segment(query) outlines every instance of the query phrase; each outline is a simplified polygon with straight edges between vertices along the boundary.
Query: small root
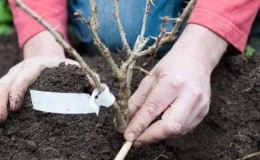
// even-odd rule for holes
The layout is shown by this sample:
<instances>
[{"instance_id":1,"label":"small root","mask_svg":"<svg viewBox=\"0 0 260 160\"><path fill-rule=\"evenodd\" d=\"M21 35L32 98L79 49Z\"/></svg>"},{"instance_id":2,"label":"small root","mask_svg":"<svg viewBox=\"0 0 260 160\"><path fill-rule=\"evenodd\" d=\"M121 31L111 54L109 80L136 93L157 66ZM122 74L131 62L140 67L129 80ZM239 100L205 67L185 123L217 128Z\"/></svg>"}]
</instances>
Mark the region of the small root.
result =
<instances>
[{"instance_id":1,"label":"small root","mask_svg":"<svg viewBox=\"0 0 260 160\"><path fill-rule=\"evenodd\" d=\"M150 72L146 70L139 66L136 66L133 68L139 70L147 75L150 75Z\"/></svg>"},{"instance_id":2,"label":"small root","mask_svg":"<svg viewBox=\"0 0 260 160\"><path fill-rule=\"evenodd\" d=\"M240 159L237 160L248 160L253 158L260 157L260 151L258 152L256 152L248 155Z\"/></svg>"},{"instance_id":3,"label":"small root","mask_svg":"<svg viewBox=\"0 0 260 160\"><path fill-rule=\"evenodd\" d=\"M164 151L161 153L156 157L155 158L154 160L158 160L160 157L164 157L166 159L170 159L168 157L163 154L167 151Z\"/></svg>"}]
</instances>

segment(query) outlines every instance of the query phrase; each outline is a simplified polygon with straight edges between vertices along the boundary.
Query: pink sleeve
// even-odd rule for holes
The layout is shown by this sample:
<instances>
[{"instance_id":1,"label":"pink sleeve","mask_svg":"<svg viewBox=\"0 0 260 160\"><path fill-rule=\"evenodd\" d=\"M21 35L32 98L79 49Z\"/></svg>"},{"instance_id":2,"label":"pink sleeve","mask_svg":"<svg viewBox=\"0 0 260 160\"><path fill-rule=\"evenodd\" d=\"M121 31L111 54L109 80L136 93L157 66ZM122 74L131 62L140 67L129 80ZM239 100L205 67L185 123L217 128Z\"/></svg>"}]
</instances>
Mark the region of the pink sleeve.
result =
<instances>
[{"instance_id":1,"label":"pink sleeve","mask_svg":"<svg viewBox=\"0 0 260 160\"><path fill-rule=\"evenodd\" d=\"M24 3L33 10L40 15L55 28L57 28L57 31L66 39L67 39L66 35L67 9L67 1L65 0L23 0ZM36 20L32 18L26 13L18 7L16 6L15 1L16 0L9 0L9 4L10 4L14 19L14 23L16 27L20 47L22 47L26 41L32 37L34 35L42 31L46 30L44 27L39 24Z\"/></svg>"},{"instance_id":2,"label":"pink sleeve","mask_svg":"<svg viewBox=\"0 0 260 160\"><path fill-rule=\"evenodd\" d=\"M241 52L243 52L245 48L250 30L251 26L259 8L260 4L260 0L197 0L197 2L189 20L188 23L193 23L201 25L208 28L223 38L230 43L230 44Z\"/></svg>"}]
</instances>

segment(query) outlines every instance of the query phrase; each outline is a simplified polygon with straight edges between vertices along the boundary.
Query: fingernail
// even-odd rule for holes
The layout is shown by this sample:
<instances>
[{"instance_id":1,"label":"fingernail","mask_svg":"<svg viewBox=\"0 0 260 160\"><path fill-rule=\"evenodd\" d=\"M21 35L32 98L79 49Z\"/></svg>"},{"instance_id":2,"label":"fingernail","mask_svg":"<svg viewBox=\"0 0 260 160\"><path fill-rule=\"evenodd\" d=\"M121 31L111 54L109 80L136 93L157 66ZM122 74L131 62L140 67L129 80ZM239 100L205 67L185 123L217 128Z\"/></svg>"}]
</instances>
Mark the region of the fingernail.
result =
<instances>
[{"instance_id":1,"label":"fingernail","mask_svg":"<svg viewBox=\"0 0 260 160\"><path fill-rule=\"evenodd\" d=\"M0 124L4 123L7 118L8 117L3 114L0 114Z\"/></svg>"},{"instance_id":2,"label":"fingernail","mask_svg":"<svg viewBox=\"0 0 260 160\"><path fill-rule=\"evenodd\" d=\"M131 132L126 135L126 140L129 141L134 141L136 138L136 136L134 132Z\"/></svg>"},{"instance_id":3,"label":"fingernail","mask_svg":"<svg viewBox=\"0 0 260 160\"><path fill-rule=\"evenodd\" d=\"M10 107L13 112L17 112L21 106L22 104L22 100L20 96L19 95L15 98L11 98L10 101L11 99L10 106Z\"/></svg>"},{"instance_id":4,"label":"fingernail","mask_svg":"<svg viewBox=\"0 0 260 160\"><path fill-rule=\"evenodd\" d=\"M15 106L15 101L11 99L10 102L10 107L12 111L14 110Z\"/></svg>"},{"instance_id":5,"label":"fingernail","mask_svg":"<svg viewBox=\"0 0 260 160\"><path fill-rule=\"evenodd\" d=\"M135 140L134 145L135 148L139 148L144 144L140 141L136 141Z\"/></svg>"}]
</instances>

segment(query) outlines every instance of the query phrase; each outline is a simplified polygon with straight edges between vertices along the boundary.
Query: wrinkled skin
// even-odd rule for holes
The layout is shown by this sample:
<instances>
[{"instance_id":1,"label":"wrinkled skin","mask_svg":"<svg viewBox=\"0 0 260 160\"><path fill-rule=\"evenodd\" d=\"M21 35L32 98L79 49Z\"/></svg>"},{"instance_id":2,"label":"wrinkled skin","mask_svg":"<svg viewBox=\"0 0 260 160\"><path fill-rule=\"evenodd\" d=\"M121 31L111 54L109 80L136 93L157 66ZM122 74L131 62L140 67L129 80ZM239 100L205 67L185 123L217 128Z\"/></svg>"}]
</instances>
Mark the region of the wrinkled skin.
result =
<instances>
[{"instance_id":1,"label":"wrinkled skin","mask_svg":"<svg viewBox=\"0 0 260 160\"><path fill-rule=\"evenodd\" d=\"M125 138L129 141L135 141L135 146L140 146L144 144L148 144L154 142L170 137L177 137L187 133L196 127L208 113L210 100L210 75L226 48L227 44L224 40L205 28L195 25L189 25L185 30L181 37L169 53L152 69L150 74L144 78L136 92L132 96L129 101L129 117L131 120L125 132ZM159 120L153 122L159 115L162 115Z\"/></svg>"}]
</instances>

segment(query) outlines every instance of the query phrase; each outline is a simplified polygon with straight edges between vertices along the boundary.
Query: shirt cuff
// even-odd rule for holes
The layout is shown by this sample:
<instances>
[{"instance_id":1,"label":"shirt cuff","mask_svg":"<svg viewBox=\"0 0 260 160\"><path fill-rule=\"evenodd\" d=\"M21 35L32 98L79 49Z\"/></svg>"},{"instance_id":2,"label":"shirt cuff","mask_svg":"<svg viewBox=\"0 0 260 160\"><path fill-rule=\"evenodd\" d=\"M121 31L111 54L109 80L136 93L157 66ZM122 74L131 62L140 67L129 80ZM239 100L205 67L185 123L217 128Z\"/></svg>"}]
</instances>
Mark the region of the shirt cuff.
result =
<instances>
[{"instance_id":1,"label":"shirt cuff","mask_svg":"<svg viewBox=\"0 0 260 160\"><path fill-rule=\"evenodd\" d=\"M17 32L19 39L18 38L19 46L22 48L25 43L32 37L37 34L44 31L47 31L47 29L41 25L38 21L29 21L32 23L25 25L27 26L20 26L20 28L17 28ZM67 31L66 27L59 27L61 26L61 22L57 20L53 19L49 19L47 20L46 20L52 27L56 29L56 31L60 33L63 38L68 42L68 40L66 32Z\"/></svg>"},{"instance_id":2,"label":"shirt cuff","mask_svg":"<svg viewBox=\"0 0 260 160\"><path fill-rule=\"evenodd\" d=\"M237 27L234 24L227 20L223 18L217 14L208 10L206 10L199 8L195 8L192 13L188 21L188 23L198 24L207 28L214 32L224 39L240 52L243 52L245 48L247 41L247 35L244 33Z\"/></svg>"}]
</instances>

